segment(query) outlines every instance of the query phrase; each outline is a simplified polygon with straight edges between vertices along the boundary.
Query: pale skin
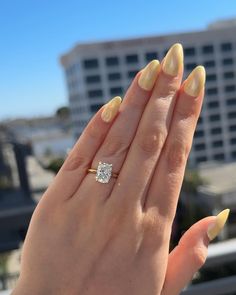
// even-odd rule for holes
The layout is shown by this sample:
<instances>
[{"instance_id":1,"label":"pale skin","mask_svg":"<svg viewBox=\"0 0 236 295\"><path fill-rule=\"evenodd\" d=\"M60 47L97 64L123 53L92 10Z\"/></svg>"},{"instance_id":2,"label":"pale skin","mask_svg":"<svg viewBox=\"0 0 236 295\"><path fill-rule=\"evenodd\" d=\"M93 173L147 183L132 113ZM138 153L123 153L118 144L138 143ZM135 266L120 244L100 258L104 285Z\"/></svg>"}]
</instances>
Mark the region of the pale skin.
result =
<instances>
[{"instance_id":1,"label":"pale skin","mask_svg":"<svg viewBox=\"0 0 236 295\"><path fill-rule=\"evenodd\" d=\"M186 81L182 82L183 68L180 53L181 49L179 44L178 52L174 58L177 64L172 74L166 73L163 61L160 65L153 84L146 89L140 87L139 82L142 71L137 74L120 105L119 110L110 122L105 122L102 118L103 107L94 116L73 148L55 179L43 196L33 215L23 249L20 280L12 294L17 295L99 295L124 295L128 294L143 295L177 295L191 279L195 272L203 265L206 258L209 239L207 235L208 226L214 222L215 216L207 217L191 227L182 238L178 246L169 255L169 247L172 223L174 218L187 159L190 151L194 132L201 109L204 93L204 76L194 95L189 95L185 87ZM91 167L96 168L99 161L113 163L113 172L118 173L118 178L112 178L108 184L97 183L94 175L86 170Z\"/></svg>"}]
</instances>

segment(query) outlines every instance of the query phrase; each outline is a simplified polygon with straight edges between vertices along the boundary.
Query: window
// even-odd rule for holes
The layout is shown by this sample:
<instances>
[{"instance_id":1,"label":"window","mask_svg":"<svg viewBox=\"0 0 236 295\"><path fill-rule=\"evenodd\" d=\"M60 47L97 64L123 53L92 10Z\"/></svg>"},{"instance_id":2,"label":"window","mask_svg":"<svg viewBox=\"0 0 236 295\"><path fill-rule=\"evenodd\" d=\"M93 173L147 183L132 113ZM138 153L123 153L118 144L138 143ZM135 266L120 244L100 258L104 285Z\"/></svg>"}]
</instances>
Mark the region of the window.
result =
<instances>
[{"instance_id":1,"label":"window","mask_svg":"<svg viewBox=\"0 0 236 295\"><path fill-rule=\"evenodd\" d=\"M213 155L213 158L216 160L220 160L220 161L225 159L225 157L223 153L221 153Z\"/></svg>"},{"instance_id":2,"label":"window","mask_svg":"<svg viewBox=\"0 0 236 295\"><path fill-rule=\"evenodd\" d=\"M221 127L215 127L217 128L212 128L210 131L210 132L212 135L221 134L222 132L222 131Z\"/></svg>"},{"instance_id":3,"label":"window","mask_svg":"<svg viewBox=\"0 0 236 295\"><path fill-rule=\"evenodd\" d=\"M233 145L236 145L236 137L230 139L230 143Z\"/></svg>"},{"instance_id":4,"label":"window","mask_svg":"<svg viewBox=\"0 0 236 295\"><path fill-rule=\"evenodd\" d=\"M206 77L207 82L212 81L216 81L217 79L217 78L216 74L208 74Z\"/></svg>"},{"instance_id":5,"label":"window","mask_svg":"<svg viewBox=\"0 0 236 295\"><path fill-rule=\"evenodd\" d=\"M233 119L236 118L236 111L231 111L233 112L229 112L227 116L228 116L229 119Z\"/></svg>"},{"instance_id":6,"label":"window","mask_svg":"<svg viewBox=\"0 0 236 295\"><path fill-rule=\"evenodd\" d=\"M138 55L137 54L133 54L131 55L127 55L126 58L126 63L129 64L137 63L138 61Z\"/></svg>"},{"instance_id":7,"label":"window","mask_svg":"<svg viewBox=\"0 0 236 295\"><path fill-rule=\"evenodd\" d=\"M197 163L204 162L208 161L207 160L207 157L205 156L199 156L201 157L197 157L196 160Z\"/></svg>"},{"instance_id":8,"label":"window","mask_svg":"<svg viewBox=\"0 0 236 295\"><path fill-rule=\"evenodd\" d=\"M210 68L215 67L215 61L213 60L209 60L204 62L204 66L207 68Z\"/></svg>"},{"instance_id":9,"label":"window","mask_svg":"<svg viewBox=\"0 0 236 295\"><path fill-rule=\"evenodd\" d=\"M114 87L110 88L110 94L113 95L121 95L123 92L123 88L121 87Z\"/></svg>"},{"instance_id":10,"label":"window","mask_svg":"<svg viewBox=\"0 0 236 295\"><path fill-rule=\"evenodd\" d=\"M218 90L215 86L214 88L208 88L206 91L207 95L214 95L218 94Z\"/></svg>"},{"instance_id":11,"label":"window","mask_svg":"<svg viewBox=\"0 0 236 295\"><path fill-rule=\"evenodd\" d=\"M226 42L228 43L222 43L221 46L221 51L226 52L232 51L232 47L233 49L232 44L233 43Z\"/></svg>"},{"instance_id":12,"label":"window","mask_svg":"<svg viewBox=\"0 0 236 295\"><path fill-rule=\"evenodd\" d=\"M202 53L205 54L212 54L214 52L214 48L213 45L204 45L202 48Z\"/></svg>"},{"instance_id":13,"label":"window","mask_svg":"<svg viewBox=\"0 0 236 295\"><path fill-rule=\"evenodd\" d=\"M209 121L211 122L215 122L220 120L220 115L218 114L214 114L209 116Z\"/></svg>"},{"instance_id":14,"label":"window","mask_svg":"<svg viewBox=\"0 0 236 295\"><path fill-rule=\"evenodd\" d=\"M94 89L96 90L92 90L88 91L88 97L91 98L95 98L103 96L103 91L100 89Z\"/></svg>"},{"instance_id":15,"label":"window","mask_svg":"<svg viewBox=\"0 0 236 295\"><path fill-rule=\"evenodd\" d=\"M205 143L198 143L200 144L195 144L194 146L194 150L197 151L201 151L206 149L206 147Z\"/></svg>"},{"instance_id":16,"label":"window","mask_svg":"<svg viewBox=\"0 0 236 295\"><path fill-rule=\"evenodd\" d=\"M197 124L198 123L199 124L203 123L203 117L201 116L199 116Z\"/></svg>"},{"instance_id":17,"label":"window","mask_svg":"<svg viewBox=\"0 0 236 295\"><path fill-rule=\"evenodd\" d=\"M90 111L93 113L97 112L102 106L102 104L92 104L94 105L90 105Z\"/></svg>"},{"instance_id":18,"label":"window","mask_svg":"<svg viewBox=\"0 0 236 295\"><path fill-rule=\"evenodd\" d=\"M158 53L156 52L147 52L146 55L146 61L148 62L153 60L154 59L158 59Z\"/></svg>"},{"instance_id":19,"label":"window","mask_svg":"<svg viewBox=\"0 0 236 295\"><path fill-rule=\"evenodd\" d=\"M98 60L94 58L95 59L85 59L83 62L83 67L86 69L94 69L98 68L99 64Z\"/></svg>"},{"instance_id":20,"label":"window","mask_svg":"<svg viewBox=\"0 0 236 295\"><path fill-rule=\"evenodd\" d=\"M194 69L197 65L196 63L187 63L186 66L186 70L190 71Z\"/></svg>"},{"instance_id":21,"label":"window","mask_svg":"<svg viewBox=\"0 0 236 295\"><path fill-rule=\"evenodd\" d=\"M236 159L236 151L232 151L234 152L231 152L231 155L233 159Z\"/></svg>"},{"instance_id":22,"label":"window","mask_svg":"<svg viewBox=\"0 0 236 295\"><path fill-rule=\"evenodd\" d=\"M127 73L127 77L130 78L134 78L138 72L140 70L135 70L131 71L128 71Z\"/></svg>"},{"instance_id":23,"label":"window","mask_svg":"<svg viewBox=\"0 0 236 295\"><path fill-rule=\"evenodd\" d=\"M234 132L232 131L236 131L236 125L230 125L229 127L229 131Z\"/></svg>"},{"instance_id":24,"label":"window","mask_svg":"<svg viewBox=\"0 0 236 295\"><path fill-rule=\"evenodd\" d=\"M212 147L218 148L216 147L222 147L223 145L223 141L221 140L216 140L218 141L213 141L212 143Z\"/></svg>"},{"instance_id":25,"label":"window","mask_svg":"<svg viewBox=\"0 0 236 295\"><path fill-rule=\"evenodd\" d=\"M224 79L229 79L234 78L235 75L234 72L225 72L223 75Z\"/></svg>"},{"instance_id":26,"label":"window","mask_svg":"<svg viewBox=\"0 0 236 295\"><path fill-rule=\"evenodd\" d=\"M234 92L236 89L235 85L228 85L224 87L225 92L229 93L230 92Z\"/></svg>"},{"instance_id":27,"label":"window","mask_svg":"<svg viewBox=\"0 0 236 295\"><path fill-rule=\"evenodd\" d=\"M226 100L226 104L229 106L236 105L236 98L231 98Z\"/></svg>"},{"instance_id":28,"label":"window","mask_svg":"<svg viewBox=\"0 0 236 295\"><path fill-rule=\"evenodd\" d=\"M106 61L106 66L115 66L119 64L119 60L118 57L113 56L111 57L107 57L105 61Z\"/></svg>"},{"instance_id":29,"label":"window","mask_svg":"<svg viewBox=\"0 0 236 295\"><path fill-rule=\"evenodd\" d=\"M203 137L204 135L204 131L202 130L196 130L194 136L196 138Z\"/></svg>"},{"instance_id":30,"label":"window","mask_svg":"<svg viewBox=\"0 0 236 295\"><path fill-rule=\"evenodd\" d=\"M218 108L219 106L219 102L217 101L212 101L207 103L208 108L212 109L213 108Z\"/></svg>"},{"instance_id":31,"label":"window","mask_svg":"<svg viewBox=\"0 0 236 295\"><path fill-rule=\"evenodd\" d=\"M231 58L226 58L222 60L222 64L225 65L232 65L234 62L235 61Z\"/></svg>"},{"instance_id":32,"label":"window","mask_svg":"<svg viewBox=\"0 0 236 295\"><path fill-rule=\"evenodd\" d=\"M188 47L190 48L185 48L184 50L184 54L186 57L189 56L194 56L196 53L196 51L194 47Z\"/></svg>"},{"instance_id":33,"label":"window","mask_svg":"<svg viewBox=\"0 0 236 295\"><path fill-rule=\"evenodd\" d=\"M88 84L97 83L101 81L101 77L98 75L93 75L89 76L86 76L86 81Z\"/></svg>"},{"instance_id":34,"label":"window","mask_svg":"<svg viewBox=\"0 0 236 295\"><path fill-rule=\"evenodd\" d=\"M121 74L117 72L115 73L109 73L108 76L108 80L111 81L120 80L121 78Z\"/></svg>"}]
</instances>

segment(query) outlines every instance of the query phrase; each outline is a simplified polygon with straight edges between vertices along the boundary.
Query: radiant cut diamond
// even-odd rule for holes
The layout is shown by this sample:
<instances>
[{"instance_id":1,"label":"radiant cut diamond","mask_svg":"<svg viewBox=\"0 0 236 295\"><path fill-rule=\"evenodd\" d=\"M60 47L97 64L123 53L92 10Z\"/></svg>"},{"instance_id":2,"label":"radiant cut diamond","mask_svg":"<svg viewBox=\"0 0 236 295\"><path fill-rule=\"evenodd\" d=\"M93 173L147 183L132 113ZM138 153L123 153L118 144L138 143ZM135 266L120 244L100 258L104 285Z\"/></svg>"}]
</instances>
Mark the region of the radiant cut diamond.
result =
<instances>
[{"instance_id":1,"label":"radiant cut diamond","mask_svg":"<svg viewBox=\"0 0 236 295\"><path fill-rule=\"evenodd\" d=\"M112 175L112 164L105 163L99 162L97 170L96 178L96 182L97 181L101 183L108 183Z\"/></svg>"}]
</instances>

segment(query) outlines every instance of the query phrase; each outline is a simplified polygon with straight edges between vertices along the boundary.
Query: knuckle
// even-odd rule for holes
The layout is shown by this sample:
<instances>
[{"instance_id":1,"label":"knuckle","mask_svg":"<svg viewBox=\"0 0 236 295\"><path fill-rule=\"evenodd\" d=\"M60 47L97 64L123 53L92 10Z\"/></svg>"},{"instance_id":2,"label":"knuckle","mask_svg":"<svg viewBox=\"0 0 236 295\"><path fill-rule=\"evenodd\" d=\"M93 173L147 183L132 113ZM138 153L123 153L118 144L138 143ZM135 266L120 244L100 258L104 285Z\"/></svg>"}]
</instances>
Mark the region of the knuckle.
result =
<instances>
[{"instance_id":1,"label":"knuckle","mask_svg":"<svg viewBox=\"0 0 236 295\"><path fill-rule=\"evenodd\" d=\"M100 128L94 124L89 124L86 128L84 132L87 133L88 137L94 141L100 141L102 136L102 133Z\"/></svg>"},{"instance_id":2,"label":"knuckle","mask_svg":"<svg viewBox=\"0 0 236 295\"><path fill-rule=\"evenodd\" d=\"M186 144L178 140L174 140L166 149L167 166L168 166L169 171L174 171L178 170L184 166L187 160L188 155L190 151L190 147Z\"/></svg>"},{"instance_id":3,"label":"knuckle","mask_svg":"<svg viewBox=\"0 0 236 295\"><path fill-rule=\"evenodd\" d=\"M152 155L156 153L161 150L164 144L165 139L164 132L160 130L159 130L155 132L149 132L151 131L145 132L140 132L137 138L137 144L141 151L145 153L145 154Z\"/></svg>"},{"instance_id":4,"label":"knuckle","mask_svg":"<svg viewBox=\"0 0 236 295\"><path fill-rule=\"evenodd\" d=\"M204 264L206 260L206 255L204 250L200 247L195 247L192 251L191 255L191 259L194 267L197 269L201 268Z\"/></svg>"},{"instance_id":5,"label":"knuckle","mask_svg":"<svg viewBox=\"0 0 236 295\"><path fill-rule=\"evenodd\" d=\"M110 156L114 157L114 155L118 155L123 153L127 150L128 146L124 136L116 135L117 136L111 135L113 136L109 136L109 138L105 141L103 147L104 151L104 155L105 153L106 157L110 157Z\"/></svg>"},{"instance_id":6,"label":"knuckle","mask_svg":"<svg viewBox=\"0 0 236 295\"><path fill-rule=\"evenodd\" d=\"M62 170L68 170L66 171L75 170L81 167L81 171L85 169L86 169L89 164L90 160L86 155L82 156L81 153L78 152L77 149L76 150L71 152L71 153L65 161L64 165L62 166Z\"/></svg>"}]
</instances>

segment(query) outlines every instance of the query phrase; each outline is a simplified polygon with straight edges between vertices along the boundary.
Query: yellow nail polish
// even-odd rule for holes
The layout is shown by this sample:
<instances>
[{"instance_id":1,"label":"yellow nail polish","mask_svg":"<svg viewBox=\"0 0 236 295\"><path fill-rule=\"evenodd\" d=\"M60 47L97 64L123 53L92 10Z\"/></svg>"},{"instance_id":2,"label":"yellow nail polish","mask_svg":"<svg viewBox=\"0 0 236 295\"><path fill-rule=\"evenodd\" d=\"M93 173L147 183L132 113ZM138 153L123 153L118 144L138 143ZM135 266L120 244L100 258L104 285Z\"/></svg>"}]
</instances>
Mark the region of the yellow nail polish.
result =
<instances>
[{"instance_id":1,"label":"yellow nail polish","mask_svg":"<svg viewBox=\"0 0 236 295\"><path fill-rule=\"evenodd\" d=\"M202 66L197 66L190 74L184 84L184 90L188 95L193 96L198 96L202 90L205 84L206 75L205 68Z\"/></svg>"},{"instance_id":2,"label":"yellow nail polish","mask_svg":"<svg viewBox=\"0 0 236 295\"><path fill-rule=\"evenodd\" d=\"M210 241L214 239L220 232L223 228L228 218L230 210L228 209L226 209L222 211L216 216L216 219L214 223L210 225L208 229L207 234L210 240Z\"/></svg>"},{"instance_id":3,"label":"yellow nail polish","mask_svg":"<svg viewBox=\"0 0 236 295\"><path fill-rule=\"evenodd\" d=\"M139 78L138 83L141 88L145 90L150 91L153 87L155 83L159 70L160 64L158 60L153 60L143 69Z\"/></svg>"},{"instance_id":4,"label":"yellow nail polish","mask_svg":"<svg viewBox=\"0 0 236 295\"><path fill-rule=\"evenodd\" d=\"M117 96L112 99L106 104L104 109L101 115L102 120L105 122L111 122L116 115L119 109L120 105L122 101L121 97Z\"/></svg>"},{"instance_id":5,"label":"yellow nail polish","mask_svg":"<svg viewBox=\"0 0 236 295\"><path fill-rule=\"evenodd\" d=\"M181 44L177 43L170 48L165 57L163 63L162 68L165 73L170 75L173 76L177 76L180 70L183 66L183 49Z\"/></svg>"}]
</instances>

